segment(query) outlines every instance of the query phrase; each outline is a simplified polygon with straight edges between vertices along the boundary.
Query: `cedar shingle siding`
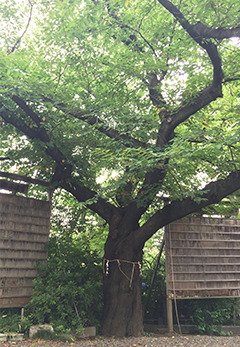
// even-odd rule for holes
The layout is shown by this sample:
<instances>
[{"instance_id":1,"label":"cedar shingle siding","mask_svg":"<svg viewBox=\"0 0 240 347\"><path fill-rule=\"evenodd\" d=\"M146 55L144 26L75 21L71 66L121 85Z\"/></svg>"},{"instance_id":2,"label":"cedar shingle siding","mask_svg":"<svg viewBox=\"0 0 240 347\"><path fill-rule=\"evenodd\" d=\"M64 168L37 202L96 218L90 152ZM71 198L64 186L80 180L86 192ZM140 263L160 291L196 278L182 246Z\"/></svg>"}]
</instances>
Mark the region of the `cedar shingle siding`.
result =
<instances>
[{"instance_id":1,"label":"cedar shingle siding","mask_svg":"<svg viewBox=\"0 0 240 347\"><path fill-rule=\"evenodd\" d=\"M49 241L50 218L50 202L6 194L0 194L0 307L21 307L30 301L33 286L31 281L38 275L35 267L36 261L43 262L47 262L47 251L44 246Z\"/></svg>"}]
</instances>

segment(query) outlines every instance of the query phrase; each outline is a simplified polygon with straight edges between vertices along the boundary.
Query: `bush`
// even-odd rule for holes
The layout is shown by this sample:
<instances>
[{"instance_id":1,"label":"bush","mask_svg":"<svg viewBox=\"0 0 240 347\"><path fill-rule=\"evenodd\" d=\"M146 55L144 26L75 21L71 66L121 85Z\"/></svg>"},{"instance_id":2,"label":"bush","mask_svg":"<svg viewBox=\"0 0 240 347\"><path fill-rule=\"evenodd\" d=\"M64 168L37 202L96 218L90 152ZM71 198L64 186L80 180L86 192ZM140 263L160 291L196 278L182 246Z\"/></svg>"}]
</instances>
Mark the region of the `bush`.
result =
<instances>
[{"instance_id":1,"label":"bush","mask_svg":"<svg viewBox=\"0 0 240 347\"><path fill-rule=\"evenodd\" d=\"M32 324L31 320L25 317L21 320L21 318L20 309L14 309L10 308L12 309L7 309L1 310L0 317L0 333L11 332L18 332L23 333L27 332L29 328Z\"/></svg>"},{"instance_id":2,"label":"bush","mask_svg":"<svg viewBox=\"0 0 240 347\"><path fill-rule=\"evenodd\" d=\"M147 303L145 316L144 318L145 322L158 323L158 318L163 317L165 321L165 314L166 288L165 271L165 260L163 256L160 261L152 290L150 298L148 303ZM145 306L148 293L151 281L155 266L157 256L150 262L145 260L143 265L142 276L143 287L142 290L142 300L143 306Z\"/></svg>"},{"instance_id":3,"label":"bush","mask_svg":"<svg viewBox=\"0 0 240 347\"><path fill-rule=\"evenodd\" d=\"M235 299L225 298L221 299L209 299L189 300L192 307L193 313L191 317L192 323L197 325L200 334L217 334L217 335L221 334L221 326L227 323L231 323L234 303Z\"/></svg>"},{"instance_id":4,"label":"bush","mask_svg":"<svg viewBox=\"0 0 240 347\"><path fill-rule=\"evenodd\" d=\"M37 265L39 272L39 277L34 280L34 288L31 301L25 308L28 315L34 324L50 323L56 331L65 332L75 328L79 332L83 331L83 326L90 325L99 326L102 308L102 273L101 260L97 253L91 251L87 248L83 249L77 242L71 239L63 239L51 238L48 247L48 260L47 265Z\"/></svg>"},{"instance_id":5,"label":"bush","mask_svg":"<svg viewBox=\"0 0 240 347\"><path fill-rule=\"evenodd\" d=\"M67 338L67 337L57 333L47 330L41 330L37 332L30 338L35 339L37 339L53 341L70 342L72 342L71 338Z\"/></svg>"}]
</instances>

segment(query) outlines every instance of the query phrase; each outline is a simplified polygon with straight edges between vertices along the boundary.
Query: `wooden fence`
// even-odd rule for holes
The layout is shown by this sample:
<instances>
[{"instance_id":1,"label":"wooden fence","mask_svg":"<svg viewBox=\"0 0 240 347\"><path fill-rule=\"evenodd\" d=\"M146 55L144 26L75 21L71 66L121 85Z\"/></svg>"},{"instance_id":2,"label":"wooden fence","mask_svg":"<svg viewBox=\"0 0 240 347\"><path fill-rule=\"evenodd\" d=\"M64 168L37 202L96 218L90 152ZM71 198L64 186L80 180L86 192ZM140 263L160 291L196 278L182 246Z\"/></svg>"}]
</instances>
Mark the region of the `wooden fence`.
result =
<instances>
[{"instance_id":1,"label":"wooden fence","mask_svg":"<svg viewBox=\"0 0 240 347\"><path fill-rule=\"evenodd\" d=\"M50 202L8 194L0 194L0 308L7 307L21 307L30 301L33 286L32 281L37 275L37 271L34 266L38 261L42 263L47 261L47 252L45 246L49 239L50 219Z\"/></svg>"},{"instance_id":2,"label":"wooden fence","mask_svg":"<svg viewBox=\"0 0 240 347\"><path fill-rule=\"evenodd\" d=\"M172 223L165 228L166 236L166 268L167 298L170 299L174 298L178 299L193 298L221 297L236 297L240 296L240 219L204 218L186 218Z\"/></svg>"}]
</instances>

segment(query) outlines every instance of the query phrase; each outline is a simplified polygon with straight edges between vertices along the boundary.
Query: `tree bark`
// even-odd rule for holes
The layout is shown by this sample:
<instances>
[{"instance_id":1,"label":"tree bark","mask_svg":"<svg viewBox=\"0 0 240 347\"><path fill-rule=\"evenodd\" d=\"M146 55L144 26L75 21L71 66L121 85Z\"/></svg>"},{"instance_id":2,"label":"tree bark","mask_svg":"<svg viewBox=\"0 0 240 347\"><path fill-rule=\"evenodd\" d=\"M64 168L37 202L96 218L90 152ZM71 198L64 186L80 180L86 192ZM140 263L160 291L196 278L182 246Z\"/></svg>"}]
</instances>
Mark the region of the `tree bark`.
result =
<instances>
[{"instance_id":1,"label":"tree bark","mask_svg":"<svg viewBox=\"0 0 240 347\"><path fill-rule=\"evenodd\" d=\"M101 325L101 334L105 336L113 336L117 337L130 336L143 336L143 321L141 297L141 275L142 253L142 248L135 250L134 245L130 237L121 237L120 243L117 239L108 238L105 247L105 254L103 260L103 272L104 310Z\"/></svg>"}]
</instances>

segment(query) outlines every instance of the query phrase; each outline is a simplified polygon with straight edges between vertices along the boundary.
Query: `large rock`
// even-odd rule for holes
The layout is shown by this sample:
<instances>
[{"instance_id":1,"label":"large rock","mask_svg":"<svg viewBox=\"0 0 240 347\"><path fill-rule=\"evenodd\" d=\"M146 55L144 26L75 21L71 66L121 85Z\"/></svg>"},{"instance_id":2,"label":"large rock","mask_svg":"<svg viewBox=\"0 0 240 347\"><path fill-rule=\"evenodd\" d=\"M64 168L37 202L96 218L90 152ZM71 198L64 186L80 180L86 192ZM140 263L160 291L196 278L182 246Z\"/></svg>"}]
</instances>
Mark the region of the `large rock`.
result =
<instances>
[{"instance_id":1,"label":"large rock","mask_svg":"<svg viewBox=\"0 0 240 347\"><path fill-rule=\"evenodd\" d=\"M53 332L54 330L52 326L47 324L42 324L44 325L34 325L30 327L29 331L29 335L30 337L32 336L39 331L41 331L45 330Z\"/></svg>"}]
</instances>

